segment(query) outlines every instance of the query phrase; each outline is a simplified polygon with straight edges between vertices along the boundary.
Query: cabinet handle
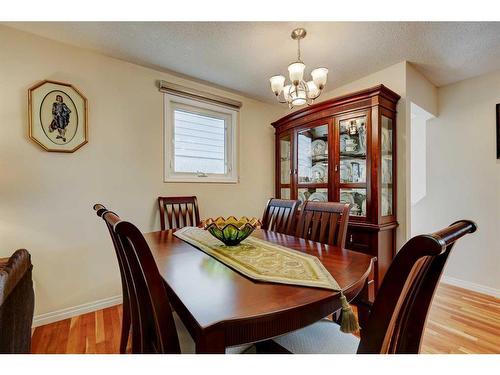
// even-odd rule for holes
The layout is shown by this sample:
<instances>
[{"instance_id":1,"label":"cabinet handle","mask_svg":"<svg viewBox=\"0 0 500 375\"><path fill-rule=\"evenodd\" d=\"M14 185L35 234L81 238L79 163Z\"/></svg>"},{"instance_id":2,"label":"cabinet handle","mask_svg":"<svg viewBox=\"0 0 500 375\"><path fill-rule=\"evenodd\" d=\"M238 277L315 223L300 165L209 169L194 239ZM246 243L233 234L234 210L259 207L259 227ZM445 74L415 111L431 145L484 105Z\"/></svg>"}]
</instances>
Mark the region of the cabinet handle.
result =
<instances>
[{"instance_id":1,"label":"cabinet handle","mask_svg":"<svg viewBox=\"0 0 500 375\"><path fill-rule=\"evenodd\" d=\"M349 238L349 242L352 243L353 241L353 235L351 234Z\"/></svg>"},{"instance_id":2,"label":"cabinet handle","mask_svg":"<svg viewBox=\"0 0 500 375\"><path fill-rule=\"evenodd\" d=\"M335 165L335 172L339 171L338 170L338 165Z\"/></svg>"}]
</instances>

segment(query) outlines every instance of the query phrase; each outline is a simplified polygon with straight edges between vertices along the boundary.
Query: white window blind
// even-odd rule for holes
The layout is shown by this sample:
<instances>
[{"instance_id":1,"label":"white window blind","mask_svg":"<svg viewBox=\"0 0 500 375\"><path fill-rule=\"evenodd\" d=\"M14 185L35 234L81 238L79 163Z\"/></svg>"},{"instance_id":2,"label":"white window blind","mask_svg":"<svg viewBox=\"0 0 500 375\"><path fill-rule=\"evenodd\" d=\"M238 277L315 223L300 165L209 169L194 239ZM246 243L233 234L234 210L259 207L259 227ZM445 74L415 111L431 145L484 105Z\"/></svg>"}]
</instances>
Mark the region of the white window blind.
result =
<instances>
[{"instance_id":1,"label":"white window blind","mask_svg":"<svg viewBox=\"0 0 500 375\"><path fill-rule=\"evenodd\" d=\"M174 136L174 145L175 149L174 160L174 172L216 174L226 174L226 159L225 142L226 138L225 129L225 119L208 116L177 109L174 112L174 121L175 125Z\"/></svg>"}]
</instances>

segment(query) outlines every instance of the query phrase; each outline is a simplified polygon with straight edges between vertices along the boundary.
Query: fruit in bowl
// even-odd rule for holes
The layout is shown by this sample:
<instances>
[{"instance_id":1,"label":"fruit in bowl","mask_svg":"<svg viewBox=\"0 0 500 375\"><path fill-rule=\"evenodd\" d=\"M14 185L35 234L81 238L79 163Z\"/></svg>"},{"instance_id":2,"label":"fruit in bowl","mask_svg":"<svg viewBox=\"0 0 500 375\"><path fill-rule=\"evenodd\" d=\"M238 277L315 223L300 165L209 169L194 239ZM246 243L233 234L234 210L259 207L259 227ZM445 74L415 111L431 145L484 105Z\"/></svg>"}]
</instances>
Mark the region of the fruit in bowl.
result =
<instances>
[{"instance_id":1,"label":"fruit in bowl","mask_svg":"<svg viewBox=\"0 0 500 375\"><path fill-rule=\"evenodd\" d=\"M260 226L261 224L259 220L255 218L242 217L238 220L235 216L231 216L226 219L222 217L219 217L215 219L210 218L203 221L203 228L226 245L229 246L236 246L253 232L255 228Z\"/></svg>"}]
</instances>

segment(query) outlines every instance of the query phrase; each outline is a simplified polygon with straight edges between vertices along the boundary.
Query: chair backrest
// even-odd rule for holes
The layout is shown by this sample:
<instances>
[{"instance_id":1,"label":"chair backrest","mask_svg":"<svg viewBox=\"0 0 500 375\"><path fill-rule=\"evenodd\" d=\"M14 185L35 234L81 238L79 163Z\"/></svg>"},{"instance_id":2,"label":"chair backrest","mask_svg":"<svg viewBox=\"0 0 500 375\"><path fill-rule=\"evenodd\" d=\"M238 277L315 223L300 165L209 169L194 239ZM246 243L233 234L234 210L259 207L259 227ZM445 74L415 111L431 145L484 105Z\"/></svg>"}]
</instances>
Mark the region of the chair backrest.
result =
<instances>
[{"instance_id":1,"label":"chair backrest","mask_svg":"<svg viewBox=\"0 0 500 375\"><path fill-rule=\"evenodd\" d=\"M5 354L29 354L31 347L31 332L34 309L34 295L32 279L32 267L30 253L24 249L20 249L15 251L11 257L0 261L0 353Z\"/></svg>"},{"instance_id":2,"label":"chair backrest","mask_svg":"<svg viewBox=\"0 0 500 375\"><path fill-rule=\"evenodd\" d=\"M421 339L430 305L437 285L449 254L455 242L466 234L476 232L477 226L471 221L464 220L455 223L440 231L427 235L420 235L412 238L402 247L392 262L386 274L376 297L358 348L358 353L403 353L410 354L419 352Z\"/></svg>"},{"instance_id":3,"label":"chair backrest","mask_svg":"<svg viewBox=\"0 0 500 375\"><path fill-rule=\"evenodd\" d=\"M295 200L277 199L273 199L268 200L263 216L261 228L285 234L292 234L295 229L296 216L299 204L299 201Z\"/></svg>"},{"instance_id":4,"label":"chair backrest","mask_svg":"<svg viewBox=\"0 0 500 375\"><path fill-rule=\"evenodd\" d=\"M158 270L150 249L141 232L131 223L120 219L117 215L110 211L106 211L101 214L111 231L113 240L116 244L117 251L124 267L124 273L130 301L132 317L132 353L180 353L180 348L177 333L164 282Z\"/></svg>"},{"instance_id":5,"label":"chair backrest","mask_svg":"<svg viewBox=\"0 0 500 375\"><path fill-rule=\"evenodd\" d=\"M130 290L131 286L127 285L130 283L127 273L128 272L124 257L120 248L118 239L115 234L111 225L106 220L105 222L108 230L114 247L118 262L122 287L123 311L122 317L125 321L122 328L128 330L122 333L120 345L120 351L123 355L126 351L130 323L130 319L137 319L137 312L133 312L132 309L136 309L136 305L131 303L130 298L130 294L134 292ZM110 212L101 204L95 204L93 207L98 216L102 218L105 213ZM135 331L132 338L132 351L137 351L139 350L137 346L139 344L140 340Z\"/></svg>"},{"instance_id":6,"label":"chair backrest","mask_svg":"<svg viewBox=\"0 0 500 375\"><path fill-rule=\"evenodd\" d=\"M344 249L346 237L350 206L349 204L334 202L324 202L306 201L301 210L298 224L296 230L296 236L306 239L326 244L335 245Z\"/></svg>"},{"instance_id":7,"label":"chair backrest","mask_svg":"<svg viewBox=\"0 0 500 375\"><path fill-rule=\"evenodd\" d=\"M176 229L188 226L198 226L200 222L199 210L196 196L184 196L180 197L158 197L158 201L160 213L160 218L161 230Z\"/></svg>"},{"instance_id":8,"label":"chair backrest","mask_svg":"<svg viewBox=\"0 0 500 375\"><path fill-rule=\"evenodd\" d=\"M121 253L119 249L118 241L116 237L112 227L105 221L106 224L111 237L112 242L115 249L116 256L118 261L121 279L122 285L122 290L124 305L126 305L126 301L128 301L128 291L126 279L125 274L126 270L125 269L124 261L122 258ZM104 213L109 212L102 204L95 204L93 207L99 217L102 217Z\"/></svg>"}]
</instances>

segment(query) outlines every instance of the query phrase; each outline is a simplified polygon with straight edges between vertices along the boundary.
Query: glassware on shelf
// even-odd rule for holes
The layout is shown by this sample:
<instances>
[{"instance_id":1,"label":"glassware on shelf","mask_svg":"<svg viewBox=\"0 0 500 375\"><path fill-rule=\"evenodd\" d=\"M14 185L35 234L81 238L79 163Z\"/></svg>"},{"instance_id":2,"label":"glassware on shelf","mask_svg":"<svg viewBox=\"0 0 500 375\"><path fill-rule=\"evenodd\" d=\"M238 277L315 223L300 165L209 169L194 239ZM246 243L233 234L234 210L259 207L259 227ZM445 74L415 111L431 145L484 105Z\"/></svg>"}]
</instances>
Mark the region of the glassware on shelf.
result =
<instances>
[{"instance_id":1,"label":"glassware on shelf","mask_svg":"<svg viewBox=\"0 0 500 375\"><path fill-rule=\"evenodd\" d=\"M345 157L340 159L340 183L366 183L366 159L350 158Z\"/></svg>"},{"instance_id":2,"label":"glassware on shelf","mask_svg":"<svg viewBox=\"0 0 500 375\"><path fill-rule=\"evenodd\" d=\"M340 188L340 202L347 203L351 204L351 208L350 215L355 216L366 216L366 198L367 196L366 189L360 189L356 188L350 189L346 189Z\"/></svg>"},{"instance_id":3,"label":"glassware on shelf","mask_svg":"<svg viewBox=\"0 0 500 375\"><path fill-rule=\"evenodd\" d=\"M319 183L328 183L328 125L322 125L302 130L298 134L298 143L297 156L298 166L298 184Z\"/></svg>"},{"instance_id":4,"label":"glassware on shelf","mask_svg":"<svg viewBox=\"0 0 500 375\"><path fill-rule=\"evenodd\" d=\"M340 152L341 156L362 157L366 157L366 116L358 118L339 121L340 143Z\"/></svg>"}]
</instances>

